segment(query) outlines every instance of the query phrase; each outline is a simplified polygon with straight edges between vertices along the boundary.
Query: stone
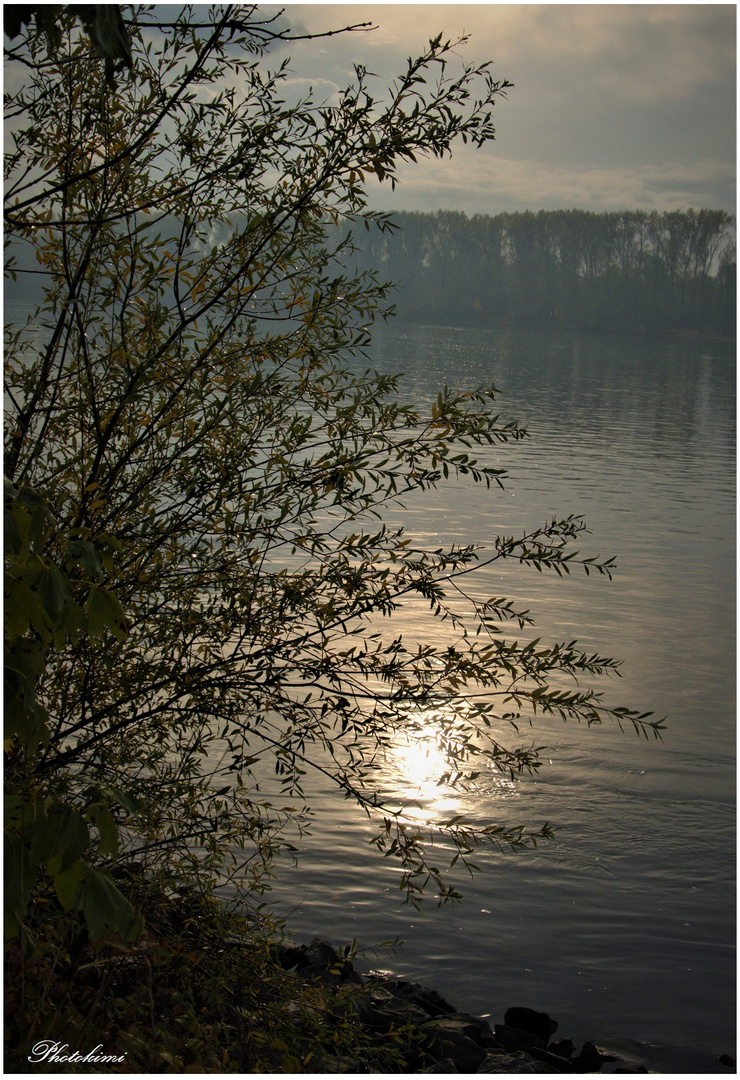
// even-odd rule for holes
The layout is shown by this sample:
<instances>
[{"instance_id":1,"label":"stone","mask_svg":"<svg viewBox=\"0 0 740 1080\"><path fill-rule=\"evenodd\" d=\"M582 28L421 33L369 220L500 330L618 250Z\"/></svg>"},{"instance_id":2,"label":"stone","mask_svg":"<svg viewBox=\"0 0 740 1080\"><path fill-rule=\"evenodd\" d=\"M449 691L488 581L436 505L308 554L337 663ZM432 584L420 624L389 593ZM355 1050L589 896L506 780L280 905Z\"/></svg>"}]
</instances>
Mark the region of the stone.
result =
<instances>
[{"instance_id":1,"label":"stone","mask_svg":"<svg viewBox=\"0 0 740 1080\"><path fill-rule=\"evenodd\" d=\"M405 980L383 978L378 980L394 997L404 1000L409 1000L425 1010L430 1017L434 1018L438 1016L455 1014L456 1010L443 996L436 991L417 983Z\"/></svg>"},{"instance_id":2,"label":"stone","mask_svg":"<svg viewBox=\"0 0 740 1080\"><path fill-rule=\"evenodd\" d=\"M567 1038L548 1045L548 1051L567 1059L571 1058L576 1053L576 1047L571 1039Z\"/></svg>"},{"instance_id":3,"label":"stone","mask_svg":"<svg viewBox=\"0 0 740 1080\"><path fill-rule=\"evenodd\" d=\"M490 1023L486 1020L465 1012L456 1012L447 1018L439 1018L441 1023L452 1022L463 1030L465 1034L481 1045L485 1045L488 1041L492 1046L498 1045L494 1039Z\"/></svg>"},{"instance_id":4,"label":"stone","mask_svg":"<svg viewBox=\"0 0 740 1080\"><path fill-rule=\"evenodd\" d=\"M505 1050L516 1051L520 1050L527 1051L532 1047L536 1047L542 1050L546 1049L546 1043L541 1039L531 1033L503 1024L496 1024L494 1030L495 1039Z\"/></svg>"},{"instance_id":5,"label":"stone","mask_svg":"<svg viewBox=\"0 0 740 1080\"><path fill-rule=\"evenodd\" d=\"M458 1071L454 1061L450 1058L445 1058L419 1071L423 1074L442 1074L457 1073Z\"/></svg>"},{"instance_id":6,"label":"stone","mask_svg":"<svg viewBox=\"0 0 740 1080\"><path fill-rule=\"evenodd\" d=\"M425 1030L438 1032L444 1034L452 1034L464 1036L480 1045L481 1029L475 1024L470 1022L467 1017L456 1014L448 1017L440 1017L433 1020L428 1020L425 1024Z\"/></svg>"},{"instance_id":7,"label":"stone","mask_svg":"<svg viewBox=\"0 0 740 1080\"><path fill-rule=\"evenodd\" d=\"M391 997L389 1001L376 1002L371 1000L371 1007L363 1017L363 1022L369 1027L380 1032L388 1032L392 1028L397 1029L412 1026L418 1028L422 1027L429 1022L429 1016L423 1009L411 1002L399 1001Z\"/></svg>"},{"instance_id":8,"label":"stone","mask_svg":"<svg viewBox=\"0 0 740 1080\"><path fill-rule=\"evenodd\" d=\"M321 967L325 969L339 962L339 955L333 946L325 939L316 937L302 946L303 954L298 965L300 970L310 967Z\"/></svg>"},{"instance_id":9,"label":"stone","mask_svg":"<svg viewBox=\"0 0 740 1080\"><path fill-rule=\"evenodd\" d=\"M473 1027L465 1020L460 1020L455 1016L429 1020L422 1029L425 1039L425 1050L438 1060L448 1057L454 1061L459 1072L476 1072L488 1052L473 1038L467 1033Z\"/></svg>"},{"instance_id":10,"label":"stone","mask_svg":"<svg viewBox=\"0 0 740 1080\"><path fill-rule=\"evenodd\" d=\"M296 971L306 978L317 979L327 985L336 985L346 982L349 977L354 976L354 970L350 961L342 958L328 941L318 937L300 947L301 955L297 958Z\"/></svg>"},{"instance_id":11,"label":"stone","mask_svg":"<svg viewBox=\"0 0 740 1080\"><path fill-rule=\"evenodd\" d=\"M506 1053L502 1051L496 1052L489 1051L477 1071L481 1073L517 1074L522 1073L551 1073L556 1071L544 1063L535 1061L525 1052Z\"/></svg>"},{"instance_id":12,"label":"stone","mask_svg":"<svg viewBox=\"0 0 740 1080\"><path fill-rule=\"evenodd\" d=\"M549 1065L557 1072L568 1073L576 1072L575 1067L570 1060L557 1054L553 1053L548 1049L543 1050L536 1047L531 1047L527 1052L536 1060Z\"/></svg>"},{"instance_id":13,"label":"stone","mask_svg":"<svg viewBox=\"0 0 740 1080\"><path fill-rule=\"evenodd\" d=\"M614 1066L608 1071L615 1071L616 1066L637 1065L648 1066L647 1045L629 1039L610 1036L596 1042L595 1046L602 1059L602 1063L607 1062ZM661 1072L674 1070L658 1069ZM698 1073L704 1069L696 1069Z\"/></svg>"},{"instance_id":14,"label":"stone","mask_svg":"<svg viewBox=\"0 0 740 1080\"><path fill-rule=\"evenodd\" d=\"M576 1072L596 1072L600 1071L602 1065L607 1058L599 1052L593 1043L585 1042L579 1055L572 1062Z\"/></svg>"},{"instance_id":15,"label":"stone","mask_svg":"<svg viewBox=\"0 0 740 1080\"><path fill-rule=\"evenodd\" d=\"M395 1000L392 993L384 986L366 982L367 996L372 1003L379 1006L393 1002Z\"/></svg>"},{"instance_id":16,"label":"stone","mask_svg":"<svg viewBox=\"0 0 740 1080\"><path fill-rule=\"evenodd\" d=\"M276 947L277 960L285 970L294 970L304 978L318 980L328 988L332 1001L369 1034L376 1032L382 1037L391 1030L398 1033L403 1045L398 1045L404 1072L437 1074L450 1073L595 1073L608 1063L610 1073L647 1073L645 1058L631 1051L629 1040L605 1040L604 1046L585 1042L579 1054L570 1038L549 1043L559 1024L546 1013L520 1006L507 1009L503 1024L496 1024L493 1032L488 1021L468 1013L461 1013L437 991L408 980L399 979L389 972L373 972L363 977L355 973L351 962L322 937L301 946L286 941ZM325 1072L355 1072L358 1063L341 1057L326 1068ZM735 1068L735 1060L725 1053L716 1061L730 1070ZM363 1057L361 1072L373 1072L373 1061Z\"/></svg>"},{"instance_id":17,"label":"stone","mask_svg":"<svg viewBox=\"0 0 740 1080\"><path fill-rule=\"evenodd\" d=\"M505 1012L504 1021L505 1025L534 1035L547 1046L551 1036L558 1028L558 1023L550 1017L547 1013L539 1012L527 1007L511 1007Z\"/></svg>"},{"instance_id":18,"label":"stone","mask_svg":"<svg viewBox=\"0 0 740 1080\"><path fill-rule=\"evenodd\" d=\"M278 961L283 969L290 970L297 965L304 952L304 946L300 946L290 942L283 942L277 948L277 953Z\"/></svg>"}]
</instances>

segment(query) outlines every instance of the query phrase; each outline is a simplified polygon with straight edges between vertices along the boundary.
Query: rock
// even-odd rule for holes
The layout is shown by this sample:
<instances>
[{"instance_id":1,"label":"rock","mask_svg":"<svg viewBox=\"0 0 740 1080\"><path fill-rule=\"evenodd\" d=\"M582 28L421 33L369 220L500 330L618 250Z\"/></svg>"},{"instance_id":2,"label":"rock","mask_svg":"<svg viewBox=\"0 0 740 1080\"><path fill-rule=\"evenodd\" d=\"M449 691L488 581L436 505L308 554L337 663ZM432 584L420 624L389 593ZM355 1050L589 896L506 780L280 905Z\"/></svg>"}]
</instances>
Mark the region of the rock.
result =
<instances>
[{"instance_id":1,"label":"rock","mask_svg":"<svg viewBox=\"0 0 740 1080\"><path fill-rule=\"evenodd\" d=\"M526 1052L517 1052L512 1054L501 1051L493 1052L489 1050L477 1071L481 1073L517 1074L522 1073L551 1073L556 1071L544 1063L535 1061Z\"/></svg>"},{"instance_id":2,"label":"rock","mask_svg":"<svg viewBox=\"0 0 740 1080\"><path fill-rule=\"evenodd\" d=\"M465 1034L484 1047L488 1045L494 1048L498 1046L488 1021L468 1013L456 1012L446 1019L464 1028ZM440 1018L441 1023L445 1018Z\"/></svg>"},{"instance_id":3,"label":"rock","mask_svg":"<svg viewBox=\"0 0 740 1080\"><path fill-rule=\"evenodd\" d=\"M543 1050L536 1047L533 1047L527 1052L536 1060L552 1066L555 1071L564 1073L566 1072L571 1073L576 1071L574 1066L571 1061L557 1054L551 1052L549 1049Z\"/></svg>"},{"instance_id":4,"label":"rock","mask_svg":"<svg viewBox=\"0 0 740 1080\"><path fill-rule=\"evenodd\" d=\"M298 970L303 971L310 967L315 967L325 971L330 967L339 963L339 955L329 941L317 937L302 946L302 954L298 963Z\"/></svg>"},{"instance_id":5,"label":"rock","mask_svg":"<svg viewBox=\"0 0 740 1080\"><path fill-rule=\"evenodd\" d=\"M494 1030L496 1040L504 1049L512 1051L527 1051L534 1046L542 1050L546 1050L546 1044L543 1040L528 1032L503 1024L496 1024Z\"/></svg>"},{"instance_id":6,"label":"rock","mask_svg":"<svg viewBox=\"0 0 740 1080\"><path fill-rule=\"evenodd\" d=\"M554 1043L550 1043L548 1047L548 1051L564 1058L569 1059L575 1054L576 1047L570 1038L566 1038Z\"/></svg>"},{"instance_id":7,"label":"rock","mask_svg":"<svg viewBox=\"0 0 740 1080\"><path fill-rule=\"evenodd\" d=\"M633 1040L611 1036L597 1040L595 1046L602 1058L602 1061L617 1062L621 1065L637 1065L648 1066L647 1047Z\"/></svg>"},{"instance_id":8,"label":"rock","mask_svg":"<svg viewBox=\"0 0 740 1080\"><path fill-rule=\"evenodd\" d=\"M371 999L371 1008L363 1015L363 1022L367 1026L380 1032L387 1033L392 1028L396 1029L412 1026L420 1029L429 1022L429 1016L423 1009L411 1002L399 1001L390 996L389 1000L377 1002Z\"/></svg>"},{"instance_id":9,"label":"rock","mask_svg":"<svg viewBox=\"0 0 740 1080\"><path fill-rule=\"evenodd\" d=\"M367 993L366 995L373 1005L378 1007L389 1004L395 1000L389 989L383 985L376 985L369 982L365 984Z\"/></svg>"},{"instance_id":10,"label":"rock","mask_svg":"<svg viewBox=\"0 0 740 1080\"><path fill-rule=\"evenodd\" d=\"M396 998L412 1002L423 1009L432 1018L443 1015L450 1015L456 1012L455 1008L438 992L414 982L377 976L369 976L368 980L375 979Z\"/></svg>"},{"instance_id":11,"label":"rock","mask_svg":"<svg viewBox=\"0 0 740 1080\"><path fill-rule=\"evenodd\" d=\"M299 960L303 955L305 947L288 942L282 942L277 948L277 955L278 961L284 970L290 970L297 966Z\"/></svg>"},{"instance_id":12,"label":"rock","mask_svg":"<svg viewBox=\"0 0 740 1080\"><path fill-rule=\"evenodd\" d=\"M425 1050L438 1060L448 1057L453 1060L459 1072L476 1072L488 1053L469 1032L475 1033L480 1030L464 1019L454 1016L429 1020L422 1029L425 1039Z\"/></svg>"},{"instance_id":13,"label":"rock","mask_svg":"<svg viewBox=\"0 0 740 1080\"><path fill-rule=\"evenodd\" d=\"M454 1061L450 1058L445 1058L440 1061L435 1062L434 1064L426 1068L421 1069L420 1073L426 1074L439 1073L457 1073L458 1071Z\"/></svg>"},{"instance_id":14,"label":"rock","mask_svg":"<svg viewBox=\"0 0 740 1080\"><path fill-rule=\"evenodd\" d=\"M599 1072L603 1063L609 1059L603 1056L591 1042L585 1042L579 1055L573 1059L572 1063L576 1072Z\"/></svg>"},{"instance_id":15,"label":"rock","mask_svg":"<svg viewBox=\"0 0 740 1080\"><path fill-rule=\"evenodd\" d=\"M551 1036L558 1029L558 1023L547 1014L525 1007L511 1007L505 1012L504 1021L505 1025L534 1035L547 1046Z\"/></svg>"},{"instance_id":16,"label":"rock","mask_svg":"<svg viewBox=\"0 0 740 1080\"><path fill-rule=\"evenodd\" d=\"M482 1037L485 1033L480 1021L476 1022L477 1018L472 1018L462 1014L455 1014L448 1017L439 1017L433 1020L427 1020L424 1026L426 1032L434 1031L445 1035L452 1034L464 1036L480 1046Z\"/></svg>"},{"instance_id":17,"label":"rock","mask_svg":"<svg viewBox=\"0 0 740 1080\"><path fill-rule=\"evenodd\" d=\"M324 939L316 937L310 942L299 947L299 954L296 964L296 971L306 978L316 979L327 985L338 985L345 982L351 978L358 983L362 981L355 978L352 963L339 955L332 945ZM288 959L293 957L288 953Z\"/></svg>"},{"instance_id":18,"label":"rock","mask_svg":"<svg viewBox=\"0 0 740 1080\"><path fill-rule=\"evenodd\" d=\"M507 1008L503 1024L496 1024L493 1032L487 1020L459 1011L439 993L418 983L396 978L391 972L373 972L363 978L354 972L352 963L323 938L316 938L301 946L286 942L276 947L277 960L285 970L294 970L304 978L317 980L326 986L334 1009L338 1008L372 1038L373 1031L382 1037L393 1030L403 1073L492 1073L507 1074L532 1073L598 1073L607 1062L611 1073L648 1073L645 1054L633 1052L630 1040L606 1039L603 1046L585 1042L579 1054L570 1038L549 1043L559 1024L546 1013L522 1006ZM360 1062L339 1057L325 1072L373 1071L373 1061L366 1054ZM659 1049L667 1059L678 1054L683 1065L688 1061L686 1049L650 1047L652 1069ZM729 1069L735 1069L735 1060L726 1053L714 1060ZM658 1068L654 1071L673 1072L673 1068Z\"/></svg>"}]
</instances>

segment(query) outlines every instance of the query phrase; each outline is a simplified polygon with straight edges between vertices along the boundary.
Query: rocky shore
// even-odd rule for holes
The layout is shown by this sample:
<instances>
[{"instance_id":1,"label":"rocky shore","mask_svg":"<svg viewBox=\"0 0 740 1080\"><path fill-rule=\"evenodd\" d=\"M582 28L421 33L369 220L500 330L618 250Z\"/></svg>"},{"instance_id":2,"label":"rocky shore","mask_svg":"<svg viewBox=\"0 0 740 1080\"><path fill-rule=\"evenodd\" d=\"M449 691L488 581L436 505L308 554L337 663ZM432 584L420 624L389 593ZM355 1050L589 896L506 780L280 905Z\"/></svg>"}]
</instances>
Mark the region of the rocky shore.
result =
<instances>
[{"instance_id":1,"label":"rocky shore","mask_svg":"<svg viewBox=\"0 0 740 1080\"><path fill-rule=\"evenodd\" d=\"M369 1033L385 1034L393 1030L406 1032L408 1073L647 1073L651 1070L628 1053L623 1056L609 1048L586 1041L579 1049L569 1038L558 1037L558 1022L545 1013L520 1005L510 1007L499 1022L492 1026L487 1020L459 1011L437 991L386 972L356 973L351 961L341 956L328 941L318 938L301 945L285 943L279 949L280 966L329 987L358 988L352 999L355 1020ZM736 1072L734 1059L722 1054L714 1071ZM338 1061L336 1072L356 1072L356 1062Z\"/></svg>"}]
</instances>

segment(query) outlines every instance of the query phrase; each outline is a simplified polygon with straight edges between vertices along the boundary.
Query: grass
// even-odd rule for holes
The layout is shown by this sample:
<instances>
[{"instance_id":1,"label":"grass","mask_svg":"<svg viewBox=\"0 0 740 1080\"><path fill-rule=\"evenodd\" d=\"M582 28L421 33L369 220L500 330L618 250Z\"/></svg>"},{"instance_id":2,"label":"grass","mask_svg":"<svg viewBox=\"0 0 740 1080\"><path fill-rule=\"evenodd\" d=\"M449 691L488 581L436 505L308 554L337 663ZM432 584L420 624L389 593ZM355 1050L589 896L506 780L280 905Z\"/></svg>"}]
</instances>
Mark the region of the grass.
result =
<instances>
[{"instance_id":1,"label":"grass","mask_svg":"<svg viewBox=\"0 0 740 1080\"><path fill-rule=\"evenodd\" d=\"M22 937L6 944L5 1072L28 1072L31 1049L45 1039L84 1055L102 1044L100 1052L123 1059L103 1066L105 1072L299 1073L304 1072L412 1072L419 1060L418 1040L408 1028L377 1032L362 1025L362 990L351 980L330 985L306 979L280 966L282 928L268 920L257 928L210 897L192 890L182 895L163 895L150 887L145 906L146 930L134 947L111 942L91 946L82 921L60 912L50 895L39 896ZM92 1072L100 1070L87 1062L53 1063L53 1071Z\"/></svg>"}]
</instances>

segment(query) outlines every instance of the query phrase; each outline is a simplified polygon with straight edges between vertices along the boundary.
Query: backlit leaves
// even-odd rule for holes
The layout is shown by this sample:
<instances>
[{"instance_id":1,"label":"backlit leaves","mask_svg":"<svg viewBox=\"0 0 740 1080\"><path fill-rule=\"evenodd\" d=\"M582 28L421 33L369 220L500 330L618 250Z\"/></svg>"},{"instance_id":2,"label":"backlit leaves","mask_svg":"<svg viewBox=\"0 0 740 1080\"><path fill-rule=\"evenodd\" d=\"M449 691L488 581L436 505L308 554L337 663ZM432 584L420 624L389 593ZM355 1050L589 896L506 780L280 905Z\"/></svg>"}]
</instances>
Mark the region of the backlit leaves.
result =
<instances>
[{"instance_id":1,"label":"backlit leaves","mask_svg":"<svg viewBox=\"0 0 740 1080\"><path fill-rule=\"evenodd\" d=\"M118 641L125 641L127 634L126 620L121 605L113 593L109 590L93 585L90 590L85 607L87 618L87 631L93 637L99 636L106 627Z\"/></svg>"},{"instance_id":2,"label":"backlit leaves","mask_svg":"<svg viewBox=\"0 0 740 1080\"><path fill-rule=\"evenodd\" d=\"M312 772L319 771L378 822L378 849L401 861L403 894L416 903L426 881L446 900L458 895L428 851L427 835L378 784L383 758L400 733L418 730L427 709L455 718L442 726L447 782L461 790L485 768L520 777L539 769L539 746L508 743L543 713L590 723L610 718L656 734L651 718L607 708L585 681L617 672L617 662L568 642L552 645L534 638L531 614L512 598L478 596L473 585L482 554L471 544L436 549L390 521L407 496L459 478L495 492L504 477L489 449L527 436L522 427L498 414L496 387L442 389L435 401L400 405L397 379L375 374L367 350L373 322L391 312L389 288L373 273L353 273L352 224L389 232L390 218L367 210L363 176L396 184L403 161L447 154L459 139L481 144L493 138L492 107L507 85L492 81L487 64L467 65L456 57L461 42L432 41L383 96L363 68L336 101L295 100L285 63L269 67L256 11L245 9L236 39L221 9L178 13L176 30L152 30L156 12L134 8L129 21L134 74L112 94L70 11L59 15L60 40L52 58L32 33L23 33L14 50L23 61L6 190L8 250L15 274L42 269L37 309L7 336L6 619L8 786L22 808L8 825L11 864L27 871L24 881L52 882L64 910L83 913L92 939L134 934L138 925L109 872L132 861L169 889L194 878L205 886L228 879L256 895L268 886L273 859L308 822ZM614 560L581 555L572 548L584 526L571 518L495 541L486 558L566 575L577 567L609 577ZM473 868L478 847L517 848L549 835L548 826L479 823L466 817L435 823L453 846L452 861ZM394 617L404 604L425 609L431 622L428 641L406 640ZM30 894L26 886L10 896L16 923L26 917Z\"/></svg>"}]
</instances>

